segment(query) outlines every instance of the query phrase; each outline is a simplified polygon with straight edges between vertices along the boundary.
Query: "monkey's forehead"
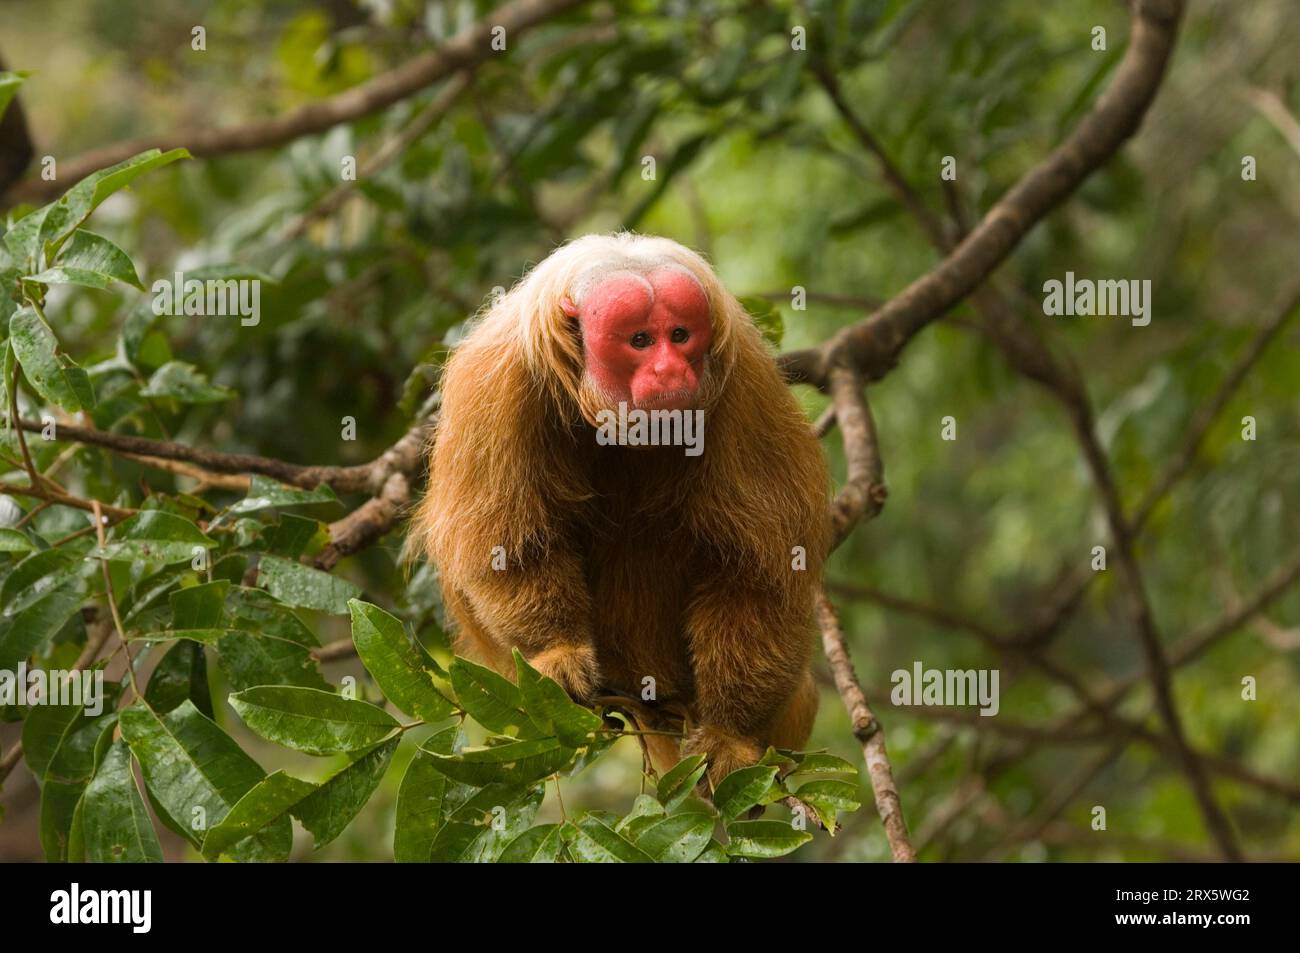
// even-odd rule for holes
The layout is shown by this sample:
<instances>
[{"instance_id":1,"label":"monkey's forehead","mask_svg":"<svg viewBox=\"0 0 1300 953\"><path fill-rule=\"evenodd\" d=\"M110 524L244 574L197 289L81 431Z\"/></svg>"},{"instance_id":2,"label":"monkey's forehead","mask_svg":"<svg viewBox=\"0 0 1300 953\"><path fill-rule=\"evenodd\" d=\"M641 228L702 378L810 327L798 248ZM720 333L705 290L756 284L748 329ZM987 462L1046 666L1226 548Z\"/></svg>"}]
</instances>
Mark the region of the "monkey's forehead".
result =
<instances>
[{"instance_id":1,"label":"monkey's forehead","mask_svg":"<svg viewBox=\"0 0 1300 953\"><path fill-rule=\"evenodd\" d=\"M599 328L614 333L631 327L661 321L684 322L697 331L705 331L709 325L710 311L707 297L699 283L692 275L678 268L657 269L645 275L623 271L607 274L598 282L591 285L578 308L583 325L590 328Z\"/></svg>"},{"instance_id":2,"label":"monkey's forehead","mask_svg":"<svg viewBox=\"0 0 1300 953\"><path fill-rule=\"evenodd\" d=\"M580 307L598 290L617 285L629 290L638 285L651 301L667 295L669 304L685 304L696 301L704 301L707 308L707 293L697 277L681 264L671 260L654 260L644 261L622 259L601 263L587 269L574 279L568 293L573 302Z\"/></svg>"}]
</instances>

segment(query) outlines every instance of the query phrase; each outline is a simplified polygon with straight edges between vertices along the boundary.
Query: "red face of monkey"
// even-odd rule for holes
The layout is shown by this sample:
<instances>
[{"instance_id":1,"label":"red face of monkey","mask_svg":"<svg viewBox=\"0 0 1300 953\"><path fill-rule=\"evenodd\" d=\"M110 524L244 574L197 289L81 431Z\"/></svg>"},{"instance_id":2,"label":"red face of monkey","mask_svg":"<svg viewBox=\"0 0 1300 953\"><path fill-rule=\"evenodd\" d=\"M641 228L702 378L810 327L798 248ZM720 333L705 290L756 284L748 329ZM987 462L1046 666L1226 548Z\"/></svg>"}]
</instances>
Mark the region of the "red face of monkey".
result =
<instances>
[{"instance_id":1,"label":"red face of monkey","mask_svg":"<svg viewBox=\"0 0 1300 953\"><path fill-rule=\"evenodd\" d=\"M614 272L598 280L586 292L579 308L567 297L561 302L565 313L580 320L587 371L602 393L614 403L625 402L632 407L648 409L687 410L696 406L704 364L713 338L709 303L701 286L690 274L675 268L661 268L643 276L630 272Z\"/></svg>"}]
</instances>

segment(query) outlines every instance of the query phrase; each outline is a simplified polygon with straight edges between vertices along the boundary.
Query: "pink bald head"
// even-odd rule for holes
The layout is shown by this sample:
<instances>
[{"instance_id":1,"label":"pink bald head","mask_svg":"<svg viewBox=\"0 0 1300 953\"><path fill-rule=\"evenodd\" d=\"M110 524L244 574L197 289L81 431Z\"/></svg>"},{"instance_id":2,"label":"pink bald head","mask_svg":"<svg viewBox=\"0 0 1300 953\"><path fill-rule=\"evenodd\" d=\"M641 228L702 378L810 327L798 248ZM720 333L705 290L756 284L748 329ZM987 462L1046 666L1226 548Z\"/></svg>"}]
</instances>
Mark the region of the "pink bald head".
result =
<instances>
[{"instance_id":1,"label":"pink bald head","mask_svg":"<svg viewBox=\"0 0 1300 953\"><path fill-rule=\"evenodd\" d=\"M598 280L586 292L579 308L567 296L561 303L566 313L580 321L587 369L600 390L613 401L645 409L692 409L696 405L704 364L713 338L709 302L697 279L682 270L668 267L642 275L631 272L615 272Z\"/></svg>"}]
</instances>

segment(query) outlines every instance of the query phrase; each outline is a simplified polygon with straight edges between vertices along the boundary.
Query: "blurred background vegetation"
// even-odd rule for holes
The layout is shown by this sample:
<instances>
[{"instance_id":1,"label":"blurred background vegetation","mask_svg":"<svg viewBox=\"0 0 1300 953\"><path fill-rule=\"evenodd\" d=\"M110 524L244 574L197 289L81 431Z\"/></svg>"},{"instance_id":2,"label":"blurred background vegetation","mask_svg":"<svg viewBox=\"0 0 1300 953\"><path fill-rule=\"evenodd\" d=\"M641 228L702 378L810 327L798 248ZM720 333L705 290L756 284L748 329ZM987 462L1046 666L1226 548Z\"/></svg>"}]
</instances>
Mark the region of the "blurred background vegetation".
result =
<instances>
[{"instance_id":1,"label":"blurred background vegetation","mask_svg":"<svg viewBox=\"0 0 1300 953\"><path fill-rule=\"evenodd\" d=\"M162 407L112 401L96 410L97 426L306 463L363 463L399 438L435 380L439 358L494 286L506 286L568 236L626 228L670 236L707 254L734 293L768 298L784 319L784 350L818 343L935 264L937 255L846 127L814 76L813 64L834 72L854 109L936 214L951 207L938 175L942 156L958 159L957 200L972 221L1062 138L1103 86L1127 39L1128 10L1113 0L772 0L637 0L589 4L534 29L482 64L446 116L326 217L309 212L336 187L341 156L371 157L439 93L432 88L364 120L280 148L182 163L143 178L96 213L95 228L132 254L146 286L181 269L236 262L267 272L257 328L222 319L160 318L142 355L146 366L185 359L238 395L225 403ZM872 396L891 497L882 514L838 550L829 571L857 667L886 732L909 823L925 859L1143 859L1207 855L1210 846L1186 781L1166 756L1138 743L1017 741L1000 724L1049 726L1075 709L1069 693L1034 670L1006 664L959 627L881 606L881 591L1014 634L1042 615L1065 572L1086 570L1092 546L1108 541L1096 494L1062 410L967 325L964 306L917 338ZM1182 29L1171 72L1137 138L1029 237L999 274L1026 319L1083 371L1120 489L1131 510L1181 444L1187 424L1295 281L1300 159L1249 91L1274 91L1295 115L1300 13L1293 0L1196 0ZM0 48L5 67L34 73L20 92L38 155L66 159L100 145L159 131L228 126L286 112L392 69L488 11L491 4L395 0L5 0ZM1155 512L1138 545L1156 617L1170 643L1234 605L1294 553L1300 525L1300 351L1292 328L1266 352L1212 428L1195 468ZM1300 595L1293 591L1176 676L1175 692L1191 741L1295 786L1300 768ZM1095 580L1050 646L1054 660L1098 686L1142 668L1143 657L1110 571ZM888 705L889 673L920 660L929 668L1003 668L1000 716L958 721ZM127 316L149 303L137 290L58 289L46 310L68 352L85 368L112 357ZM1151 326L1135 329L1126 319L1044 317L1041 284L1070 270L1080 277L1151 279L1155 298ZM1216 777L1215 788L1251 854L1300 856L1300 818L1292 798ZM429 572L405 576L398 533L339 567L371 600L411 619L437 619ZM99 450L80 448L63 475L99 499L139 499L144 487L183 489L185 482ZM566 801L624 811L638 788L639 756L630 739L565 787ZM309 859L388 859L397 771L343 837ZM20 768L3 788L0 857L38 858L36 787ZM834 841L821 835L795 859L886 860L889 852L865 786L862 808ZM827 681L813 744L859 759L842 704ZM321 763L260 742L224 708L216 716L264 766L322 773ZM1121 710L1153 726L1149 689L1141 687ZM347 635L346 619L308 616L323 642ZM78 530L83 519L50 511L41 533ZM1060 805L1061 790L1086 765L1097 769ZM791 27L807 28L809 53L790 51ZM1045 826L1024 837L1016 825L1046 809ZM1091 806L1107 807L1108 832L1090 830ZM324 667L331 682L361 668L341 661ZM939 439L944 415L958 419L957 442ZM339 440L339 420L358 420L358 440ZM1258 440L1241 440L1242 416L1258 418ZM1242 156L1257 157L1258 180L1242 181ZM789 307L793 286L809 290L807 311ZM1244 675L1258 679L1258 701L1241 700ZM190 49L194 25L206 27L207 51ZM1108 50L1092 50L1093 27L1106 27ZM798 387L811 416L825 398ZM184 856L181 840L165 833L168 856ZM656 157L655 179L642 178L642 156ZM837 436L824 443L842 475Z\"/></svg>"}]
</instances>

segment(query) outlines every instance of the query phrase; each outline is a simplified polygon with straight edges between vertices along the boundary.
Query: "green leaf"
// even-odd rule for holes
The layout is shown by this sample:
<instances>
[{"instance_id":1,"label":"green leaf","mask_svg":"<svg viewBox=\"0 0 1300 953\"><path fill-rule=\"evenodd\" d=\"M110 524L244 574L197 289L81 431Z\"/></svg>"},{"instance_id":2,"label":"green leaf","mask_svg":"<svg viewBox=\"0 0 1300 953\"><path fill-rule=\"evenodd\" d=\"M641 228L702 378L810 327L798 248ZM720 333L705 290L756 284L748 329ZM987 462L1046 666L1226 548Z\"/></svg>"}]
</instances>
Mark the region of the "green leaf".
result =
<instances>
[{"instance_id":1,"label":"green leaf","mask_svg":"<svg viewBox=\"0 0 1300 953\"><path fill-rule=\"evenodd\" d=\"M707 768L705 756L698 754L686 757L661 777L657 786L658 799L669 812L690 797Z\"/></svg>"},{"instance_id":2,"label":"green leaf","mask_svg":"<svg viewBox=\"0 0 1300 953\"><path fill-rule=\"evenodd\" d=\"M253 475L250 480L250 486L247 496L228 507L225 516L240 515L272 508L326 503L339 504L338 497L328 484L322 483L311 491L285 485L262 475Z\"/></svg>"},{"instance_id":3,"label":"green leaf","mask_svg":"<svg viewBox=\"0 0 1300 953\"><path fill-rule=\"evenodd\" d=\"M0 615L10 618L38 603L58 587L79 578L82 566L74 557L64 551L51 549L38 552L21 560L8 575L0 587Z\"/></svg>"},{"instance_id":4,"label":"green leaf","mask_svg":"<svg viewBox=\"0 0 1300 953\"><path fill-rule=\"evenodd\" d=\"M514 654L518 685L525 710L542 735L553 735L565 744L576 748L593 741L593 733L602 727L604 721L592 711L574 702L557 682L541 675L530 665L516 648Z\"/></svg>"},{"instance_id":5,"label":"green leaf","mask_svg":"<svg viewBox=\"0 0 1300 953\"><path fill-rule=\"evenodd\" d=\"M497 859L497 863L553 863L557 861L563 844L560 824L545 824L527 829L508 844Z\"/></svg>"},{"instance_id":6,"label":"green leaf","mask_svg":"<svg viewBox=\"0 0 1300 953\"><path fill-rule=\"evenodd\" d=\"M32 706L22 727L23 758L41 787L40 839L48 861L59 861L67 858L75 810L86 784L93 775L96 744L105 726L111 726L115 718L113 710L117 695L116 687L106 683L101 709L97 714L91 714L82 706L41 704Z\"/></svg>"},{"instance_id":7,"label":"green leaf","mask_svg":"<svg viewBox=\"0 0 1300 953\"><path fill-rule=\"evenodd\" d=\"M277 771L264 779L252 788L233 806L220 823L209 830L202 843L202 852L205 858L212 860L231 847L287 814L289 810L317 789L316 785L290 776L281 771Z\"/></svg>"},{"instance_id":8,"label":"green leaf","mask_svg":"<svg viewBox=\"0 0 1300 953\"><path fill-rule=\"evenodd\" d=\"M0 670L10 671L60 631L71 617L79 611L84 597L84 583L81 577L82 564L60 550L47 550L26 556L9 573L0 589L0 666Z\"/></svg>"},{"instance_id":9,"label":"green leaf","mask_svg":"<svg viewBox=\"0 0 1300 953\"><path fill-rule=\"evenodd\" d=\"M235 585L230 591L225 608L230 618L236 622L240 629L273 639L286 641L311 648L318 647L320 643L313 631L291 609L263 590Z\"/></svg>"},{"instance_id":10,"label":"green leaf","mask_svg":"<svg viewBox=\"0 0 1300 953\"><path fill-rule=\"evenodd\" d=\"M850 813L859 809L862 805L858 799L858 784L835 778L826 778L803 783L795 792L797 797L811 806L816 812L827 830L832 832L835 828L837 812Z\"/></svg>"},{"instance_id":11,"label":"green leaf","mask_svg":"<svg viewBox=\"0 0 1300 953\"><path fill-rule=\"evenodd\" d=\"M433 755L440 770L449 777L460 782L478 787L493 783L515 786L522 786L550 776L558 771L574 758L576 751L553 738L522 740L494 746L467 750L455 755Z\"/></svg>"},{"instance_id":12,"label":"green leaf","mask_svg":"<svg viewBox=\"0 0 1300 953\"><path fill-rule=\"evenodd\" d=\"M314 609L334 614L348 614L348 601L361 595L360 589L350 582L293 561L270 555L263 555L259 564L260 579L275 598L288 605Z\"/></svg>"},{"instance_id":13,"label":"green leaf","mask_svg":"<svg viewBox=\"0 0 1300 953\"><path fill-rule=\"evenodd\" d=\"M58 284L71 284L103 289L115 280L144 291L144 287L129 256L113 242L96 234L83 230L77 230L52 266L35 275L24 276L23 280L47 285Z\"/></svg>"},{"instance_id":14,"label":"green leaf","mask_svg":"<svg viewBox=\"0 0 1300 953\"><path fill-rule=\"evenodd\" d=\"M196 629L221 628L224 620L224 606L230 587L229 580L219 580L214 582L183 588L169 594L169 603L172 610L174 628L179 629Z\"/></svg>"},{"instance_id":15,"label":"green leaf","mask_svg":"<svg viewBox=\"0 0 1300 953\"><path fill-rule=\"evenodd\" d=\"M216 541L205 535L193 522L177 515L159 510L147 510L136 514L114 528L111 538L104 547L93 550L92 555L110 560L169 564L193 560L199 550L206 550L217 545Z\"/></svg>"},{"instance_id":16,"label":"green leaf","mask_svg":"<svg viewBox=\"0 0 1300 953\"><path fill-rule=\"evenodd\" d=\"M713 801L725 821L730 821L739 817L751 808L764 802L764 797L771 787L778 770L775 766L756 765L737 770L726 776L718 785L714 793Z\"/></svg>"},{"instance_id":17,"label":"green leaf","mask_svg":"<svg viewBox=\"0 0 1300 953\"><path fill-rule=\"evenodd\" d=\"M401 621L376 606L353 598L348 604L351 615L352 637L360 659L367 670L375 679L386 698L407 714L427 722L435 722L447 717L452 712L452 705L434 686L431 676L432 663L422 647L408 638Z\"/></svg>"},{"instance_id":18,"label":"green leaf","mask_svg":"<svg viewBox=\"0 0 1300 953\"><path fill-rule=\"evenodd\" d=\"M858 774L857 767L852 763L839 757L824 753L812 753L805 756L798 764L793 773L798 775L813 774L848 775L856 778Z\"/></svg>"},{"instance_id":19,"label":"green leaf","mask_svg":"<svg viewBox=\"0 0 1300 953\"><path fill-rule=\"evenodd\" d=\"M76 184L61 198L47 207L39 237L48 254L54 254L65 239L87 219L106 198L128 185L143 173L190 156L186 149L174 149L165 153L152 149L89 175Z\"/></svg>"},{"instance_id":20,"label":"green leaf","mask_svg":"<svg viewBox=\"0 0 1300 953\"><path fill-rule=\"evenodd\" d=\"M459 704L480 725L494 732L522 737L533 732L532 723L523 708L522 695L516 685L494 671L457 656L449 668L450 679Z\"/></svg>"},{"instance_id":21,"label":"green leaf","mask_svg":"<svg viewBox=\"0 0 1300 953\"><path fill-rule=\"evenodd\" d=\"M535 785L523 788L492 784L479 790L456 784L448 790L447 801L456 803L447 821L438 831L430 852L430 860L434 862L459 862L490 863L497 860L504 848L531 825L544 796L543 785Z\"/></svg>"},{"instance_id":22,"label":"green leaf","mask_svg":"<svg viewBox=\"0 0 1300 953\"><path fill-rule=\"evenodd\" d=\"M653 795L641 794L634 800L633 810L616 825L616 829L621 833L631 825L640 822L642 827L666 815L666 810Z\"/></svg>"},{"instance_id":23,"label":"green leaf","mask_svg":"<svg viewBox=\"0 0 1300 953\"><path fill-rule=\"evenodd\" d=\"M305 552L315 539L320 537L323 542L328 539L328 533L319 521L285 513L280 516L278 523L261 529L262 545L266 552L295 560Z\"/></svg>"},{"instance_id":24,"label":"green leaf","mask_svg":"<svg viewBox=\"0 0 1300 953\"><path fill-rule=\"evenodd\" d=\"M140 396L153 399L162 398L172 399L184 404L205 404L225 402L236 395L228 388L211 384L203 373L189 363L174 360L166 363L152 374L145 387L140 390Z\"/></svg>"},{"instance_id":25,"label":"green leaf","mask_svg":"<svg viewBox=\"0 0 1300 953\"><path fill-rule=\"evenodd\" d=\"M639 829L634 838L637 847L649 855L658 863L691 863L706 849L712 839L715 822L711 816L701 813L687 812L668 816L652 821Z\"/></svg>"},{"instance_id":26,"label":"green leaf","mask_svg":"<svg viewBox=\"0 0 1300 953\"><path fill-rule=\"evenodd\" d=\"M695 859L694 863L729 863L730 860L723 845L714 840L709 843L704 851Z\"/></svg>"},{"instance_id":27,"label":"green leaf","mask_svg":"<svg viewBox=\"0 0 1300 953\"><path fill-rule=\"evenodd\" d=\"M40 705L32 707L22 726L23 757L34 777L41 780L44 776L54 755L66 734L82 715L82 709L68 705Z\"/></svg>"},{"instance_id":28,"label":"green leaf","mask_svg":"<svg viewBox=\"0 0 1300 953\"><path fill-rule=\"evenodd\" d=\"M141 705L131 706L121 714L122 736L138 763L155 809L172 829L200 848L206 832L219 824L234 805L265 776L263 770L224 732L187 701L161 718ZM244 842L230 854L240 861L265 861L288 858L292 843L292 828L287 817Z\"/></svg>"},{"instance_id":29,"label":"green leaf","mask_svg":"<svg viewBox=\"0 0 1300 953\"><path fill-rule=\"evenodd\" d=\"M227 598L226 611L233 624L243 631L225 633L218 642L218 662L237 692L260 685L292 685L304 688L332 690L321 674L318 661L309 653L320 644L315 635L289 607L282 605L264 591L234 586Z\"/></svg>"},{"instance_id":30,"label":"green leaf","mask_svg":"<svg viewBox=\"0 0 1300 953\"><path fill-rule=\"evenodd\" d=\"M337 837L365 805L383 778L401 738L395 738L355 757L347 766L322 783L317 789L291 811L315 837L314 847L318 849Z\"/></svg>"},{"instance_id":31,"label":"green leaf","mask_svg":"<svg viewBox=\"0 0 1300 953\"><path fill-rule=\"evenodd\" d=\"M140 764L147 788L156 806L171 827L200 849L207 831L220 824L235 804L265 777L263 770L224 732L187 701L163 717L137 704L120 713L121 734ZM228 852L237 860L286 860L292 845L292 828L288 818L281 818Z\"/></svg>"},{"instance_id":32,"label":"green leaf","mask_svg":"<svg viewBox=\"0 0 1300 953\"><path fill-rule=\"evenodd\" d=\"M53 332L32 307L24 307L14 312L9 321L10 343L27 379L42 398L70 412L93 408L95 401L87 373L59 351L58 342Z\"/></svg>"},{"instance_id":33,"label":"green leaf","mask_svg":"<svg viewBox=\"0 0 1300 953\"><path fill-rule=\"evenodd\" d=\"M0 72L0 118L2 118L7 108L25 79L31 76L29 72L6 72Z\"/></svg>"},{"instance_id":34,"label":"green leaf","mask_svg":"<svg viewBox=\"0 0 1300 953\"><path fill-rule=\"evenodd\" d=\"M145 700L155 712L162 714L172 711L188 700L208 718L214 717L208 684L206 659L203 647L199 642L184 639L179 641L166 652L151 674L145 692Z\"/></svg>"},{"instance_id":35,"label":"green leaf","mask_svg":"<svg viewBox=\"0 0 1300 953\"><path fill-rule=\"evenodd\" d=\"M5 527L0 529L0 552L14 553L19 552L33 552L38 548L24 533L19 530Z\"/></svg>"},{"instance_id":36,"label":"green leaf","mask_svg":"<svg viewBox=\"0 0 1300 953\"><path fill-rule=\"evenodd\" d=\"M777 767L780 772L788 772L794 770L799 764L799 759L804 757L803 753L793 752L784 752L773 747L769 746L757 763L763 765L769 765Z\"/></svg>"},{"instance_id":37,"label":"green leaf","mask_svg":"<svg viewBox=\"0 0 1300 953\"><path fill-rule=\"evenodd\" d=\"M427 752L449 755L453 752L460 728L453 726L436 733L426 740L409 763L398 792L394 837L394 859L400 863L423 863L429 861L432 846L444 819L444 807L450 781L438 768L436 761Z\"/></svg>"},{"instance_id":38,"label":"green leaf","mask_svg":"<svg viewBox=\"0 0 1300 953\"><path fill-rule=\"evenodd\" d=\"M298 643L268 634L256 634L225 630L217 641L218 663L237 692L263 685L286 685L332 692L332 688L321 673L317 659L311 653L311 649Z\"/></svg>"},{"instance_id":39,"label":"green leaf","mask_svg":"<svg viewBox=\"0 0 1300 953\"><path fill-rule=\"evenodd\" d=\"M331 692L305 688L268 685L248 689L230 696L230 703L248 727L263 738L289 748L316 755L323 755L367 749L377 744L399 727L398 722L380 708L363 701L348 699Z\"/></svg>"},{"instance_id":40,"label":"green leaf","mask_svg":"<svg viewBox=\"0 0 1300 953\"><path fill-rule=\"evenodd\" d=\"M40 234L45 221L53 206L48 205L31 212L19 219L4 235L4 242L11 255L14 262L20 266L20 273L41 267L38 252L40 245Z\"/></svg>"},{"instance_id":41,"label":"green leaf","mask_svg":"<svg viewBox=\"0 0 1300 953\"><path fill-rule=\"evenodd\" d=\"M796 830L788 823L772 820L754 820L750 821L734 821L727 825L729 841L726 849L729 856L756 859L772 858L786 855L812 840L812 834L807 831Z\"/></svg>"},{"instance_id":42,"label":"green leaf","mask_svg":"<svg viewBox=\"0 0 1300 953\"><path fill-rule=\"evenodd\" d=\"M587 816L565 824L565 831L570 855L578 862L619 863L654 863L654 858L595 817Z\"/></svg>"},{"instance_id":43,"label":"green leaf","mask_svg":"<svg viewBox=\"0 0 1300 953\"><path fill-rule=\"evenodd\" d=\"M39 835L48 862L62 862L69 858L77 808L88 783L94 774L98 744L101 738L110 733L117 717L113 709L116 697L113 691L98 715L91 715L81 708L74 708L75 715L61 736L43 775L39 779L41 787Z\"/></svg>"},{"instance_id":44,"label":"green leaf","mask_svg":"<svg viewBox=\"0 0 1300 953\"><path fill-rule=\"evenodd\" d=\"M81 808L85 859L93 863L117 863L162 862L163 858L160 844L136 782L129 748L125 742L117 741L112 743L83 794Z\"/></svg>"}]
</instances>

